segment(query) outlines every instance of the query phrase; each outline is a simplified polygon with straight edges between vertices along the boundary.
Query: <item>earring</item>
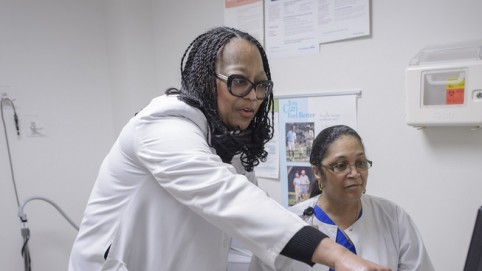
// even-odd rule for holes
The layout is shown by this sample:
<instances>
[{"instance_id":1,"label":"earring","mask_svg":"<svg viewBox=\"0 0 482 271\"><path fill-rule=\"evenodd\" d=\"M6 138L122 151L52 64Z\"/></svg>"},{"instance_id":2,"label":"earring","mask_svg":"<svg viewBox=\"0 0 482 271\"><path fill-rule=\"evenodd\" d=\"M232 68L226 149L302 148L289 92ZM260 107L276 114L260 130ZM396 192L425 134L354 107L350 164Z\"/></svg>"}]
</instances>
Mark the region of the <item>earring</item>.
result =
<instances>
[{"instance_id":1,"label":"earring","mask_svg":"<svg viewBox=\"0 0 482 271\"><path fill-rule=\"evenodd\" d=\"M323 186L320 180L318 178L317 183L318 181L318 185L320 192L320 194L323 190Z\"/></svg>"}]
</instances>

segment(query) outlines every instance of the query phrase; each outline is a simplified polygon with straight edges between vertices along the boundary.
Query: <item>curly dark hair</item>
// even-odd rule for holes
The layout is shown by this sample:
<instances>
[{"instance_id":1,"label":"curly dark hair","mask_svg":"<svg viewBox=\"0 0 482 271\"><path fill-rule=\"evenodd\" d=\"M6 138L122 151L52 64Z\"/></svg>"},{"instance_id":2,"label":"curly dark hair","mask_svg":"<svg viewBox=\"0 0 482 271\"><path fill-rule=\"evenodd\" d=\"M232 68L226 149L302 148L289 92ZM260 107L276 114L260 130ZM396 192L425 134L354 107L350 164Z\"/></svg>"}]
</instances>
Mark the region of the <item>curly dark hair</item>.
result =
<instances>
[{"instance_id":1,"label":"curly dark hair","mask_svg":"<svg viewBox=\"0 0 482 271\"><path fill-rule=\"evenodd\" d=\"M271 93L267 99L263 101L250 125L244 130L230 130L221 120L217 106L217 94L215 76L215 63L221 51L232 38L241 38L251 43L257 47L260 53L267 78L271 80L269 64L264 50L259 42L249 34L230 27L217 27L208 31L194 39L184 53L181 62L182 85L178 98L188 104L201 110L207 119L209 132L208 141L225 163L230 163L234 155L241 154L241 163L246 170L250 171L262 161L266 161L267 155L264 146L273 136L273 117L274 111L273 94Z\"/></svg>"}]
</instances>

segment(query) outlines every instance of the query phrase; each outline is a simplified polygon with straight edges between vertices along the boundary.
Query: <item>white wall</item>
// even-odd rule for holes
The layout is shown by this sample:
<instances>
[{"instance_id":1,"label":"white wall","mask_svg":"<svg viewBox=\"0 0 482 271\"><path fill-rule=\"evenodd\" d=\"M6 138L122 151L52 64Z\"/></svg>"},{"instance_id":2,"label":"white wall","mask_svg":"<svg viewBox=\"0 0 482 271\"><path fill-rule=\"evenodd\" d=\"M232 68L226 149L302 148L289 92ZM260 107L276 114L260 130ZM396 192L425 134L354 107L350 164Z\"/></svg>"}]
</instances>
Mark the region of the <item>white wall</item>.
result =
<instances>
[{"instance_id":1,"label":"white wall","mask_svg":"<svg viewBox=\"0 0 482 271\"><path fill-rule=\"evenodd\" d=\"M31 196L41 196L53 200L78 223L80 219L99 166L114 137L108 61L102 3L94 1L64 1L45 0L41 1L0 1L0 83L14 101L21 124L21 135L17 138L14 128L12 108L4 110L17 186L20 202ZM33 270L66 270L68 256L76 232L53 207L42 201L32 201L25 208L31 233L30 246L32 257ZM20 232L20 221L17 215L17 206L10 172L3 126L0 138L0 214L1 218L0 243L1 270L23 270L23 262L20 254L22 243ZM29 115L35 115L39 126L43 126L44 137L29 137Z\"/></svg>"},{"instance_id":2,"label":"white wall","mask_svg":"<svg viewBox=\"0 0 482 271\"><path fill-rule=\"evenodd\" d=\"M78 224L99 166L121 127L129 117L166 88L179 85L180 59L189 42L197 35L209 28L223 23L223 1L107 0L58 1L54 0L0 0L0 86L8 85L9 96L14 99L21 122L34 114L45 127L45 138L28 138L24 122L20 138L15 136L11 108L5 111L7 126L20 200L35 195L44 196L56 201ZM477 0L373 1L372 6L372 37L321 45L319 56L270 60L277 95L352 89L361 89L363 93L359 101L359 129L374 165L370 172L368 193L388 198L402 205L412 216L418 225L437 271L462 270L477 207L482 205L482 182L477 178L482 160L482 131L472 131L462 128L436 128L419 131L404 124L404 71L410 59L421 47L482 38L480 33L482 2ZM26 209L32 234L30 244L34 270L65 270L75 232L53 208L42 202L31 202ZM0 215L2 219L0 234L0 261L4 270L22 270L20 226L2 129L0 125ZM261 184L276 200L280 198L278 181L262 180Z\"/></svg>"},{"instance_id":3,"label":"white wall","mask_svg":"<svg viewBox=\"0 0 482 271\"><path fill-rule=\"evenodd\" d=\"M154 97L159 95L163 92L157 86L156 76L155 37L154 33L155 25L153 21L153 4L151 0L122 1L116 0L104 0L105 6L105 16L106 26L107 30L105 36L108 46L110 74L112 79L110 85L112 92L114 123L116 131L120 131L128 119L141 109Z\"/></svg>"},{"instance_id":4,"label":"white wall","mask_svg":"<svg viewBox=\"0 0 482 271\"><path fill-rule=\"evenodd\" d=\"M15 135L12 108L5 106L4 112L20 202L32 196L46 197L57 203L76 223L80 221L100 164L120 129L127 119L144 106L151 98L159 93L156 86L154 48L151 15L151 1L136 1L136 5L121 1L59 1L53 0L31 1L2 1L0 7L0 91L8 93L9 98L13 98L21 124L21 137ZM76 232L53 207L42 201L31 201L25 208L31 233L30 246L32 257L33 270L66 270L69 254ZM20 254L22 243L17 207L10 171L3 126L0 138L0 215L2 219L0 234L0 260L3 270L23 270L23 262ZM35 119L43 128L44 137L29 137L29 119Z\"/></svg>"},{"instance_id":5,"label":"white wall","mask_svg":"<svg viewBox=\"0 0 482 271\"><path fill-rule=\"evenodd\" d=\"M271 60L271 64L277 93L286 94L344 89L361 89L363 93L358 105L358 127L370 157L374 162L374 166L370 171L367 193L384 197L399 203L412 215L422 234L436 270L462 270L475 217L476 209L482 205L482 183L478 173L482 162L482 130L473 131L463 128L434 128L420 131L406 125L404 121L404 71L410 59L419 50L427 45L451 43L465 40L482 39L480 28L482 20L477 14L482 8L482 2L474 0L450 1L425 0L421 1L373 1L372 5L372 37L322 45L319 57L313 57Z\"/></svg>"}]
</instances>

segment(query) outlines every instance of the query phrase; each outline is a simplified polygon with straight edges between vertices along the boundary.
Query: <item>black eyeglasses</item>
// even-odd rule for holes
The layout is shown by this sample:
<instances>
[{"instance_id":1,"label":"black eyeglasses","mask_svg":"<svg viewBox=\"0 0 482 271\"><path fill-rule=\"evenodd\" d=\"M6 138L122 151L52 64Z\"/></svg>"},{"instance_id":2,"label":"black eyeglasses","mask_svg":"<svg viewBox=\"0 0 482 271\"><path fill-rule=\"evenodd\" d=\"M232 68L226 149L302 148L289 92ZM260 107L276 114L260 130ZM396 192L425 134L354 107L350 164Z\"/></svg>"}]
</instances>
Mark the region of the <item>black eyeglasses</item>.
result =
<instances>
[{"instance_id":1,"label":"black eyeglasses","mask_svg":"<svg viewBox=\"0 0 482 271\"><path fill-rule=\"evenodd\" d=\"M241 75L237 75L235 74L228 76L219 73L215 73L217 78L226 82L228 90L233 96L239 97L243 97L247 95L254 89L256 94L256 98L259 100L266 100L272 92L273 84L272 80L265 80L254 83L247 78Z\"/></svg>"},{"instance_id":2,"label":"black eyeglasses","mask_svg":"<svg viewBox=\"0 0 482 271\"><path fill-rule=\"evenodd\" d=\"M326 168L335 173L345 174L351 171L351 167L354 166L355 168L358 172L368 170L372 165L372 161L368 160L359 160L354 163L354 165L351 165L349 163L343 162L337 163L329 166L321 165L322 166Z\"/></svg>"}]
</instances>

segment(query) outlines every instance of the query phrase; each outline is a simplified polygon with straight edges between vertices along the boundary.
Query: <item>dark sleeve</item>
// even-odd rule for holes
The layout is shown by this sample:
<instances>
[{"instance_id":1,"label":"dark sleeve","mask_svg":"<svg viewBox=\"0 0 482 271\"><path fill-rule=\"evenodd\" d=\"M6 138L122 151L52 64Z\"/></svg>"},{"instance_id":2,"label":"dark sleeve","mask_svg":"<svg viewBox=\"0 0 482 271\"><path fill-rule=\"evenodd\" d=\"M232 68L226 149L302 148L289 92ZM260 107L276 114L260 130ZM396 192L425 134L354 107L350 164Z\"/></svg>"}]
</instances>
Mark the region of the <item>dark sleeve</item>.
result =
<instances>
[{"instance_id":1,"label":"dark sleeve","mask_svg":"<svg viewBox=\"0 0 482 271\"><path fill-rule=\"evenodd\" d=\"M322 239L328 236L311 226L305 226L293 236L283 249L280 254L293 259L299 261L303 262L311 266L315 265L311 260L314 252L317 246L318 246Z\"/></svg>"}]
</instances>

